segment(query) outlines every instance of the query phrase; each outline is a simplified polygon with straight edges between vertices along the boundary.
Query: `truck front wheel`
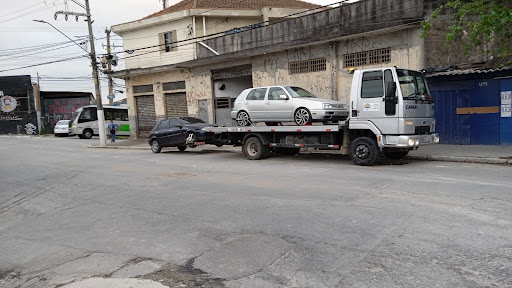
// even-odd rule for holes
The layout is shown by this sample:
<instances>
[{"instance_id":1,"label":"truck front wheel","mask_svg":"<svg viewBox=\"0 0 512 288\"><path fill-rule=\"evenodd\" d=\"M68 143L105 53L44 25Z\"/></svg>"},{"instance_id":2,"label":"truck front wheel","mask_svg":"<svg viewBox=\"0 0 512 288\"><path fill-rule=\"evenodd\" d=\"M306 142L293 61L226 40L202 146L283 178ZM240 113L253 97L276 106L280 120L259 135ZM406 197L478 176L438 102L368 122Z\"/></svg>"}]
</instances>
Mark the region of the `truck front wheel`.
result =
<instances>
[{"instance_id":1,"label":"truck front wheel","mask_svg":"<svg viewBox=\"0 0 512 288\"><path fill-rule=\"evenodd\" d=\"M360 137L354 140L353 140L350 146L350 156L353 162L358 165L365 166L370 166L374 164L378 160L379 154L379 150L375 141L368 137Z\"/></svg>"},{"instance_id":2,"label":"truck front wheel","mask_svg":"<svg viewBox=\"0 0 512 288\"><path fill-rule=\"evenodd\" d=\"M267 156L269 148L268 146L264 146L261 141L258 137L250 137L250 138L246 140L243 146L243 152L246 157L251 160L257 160L265 158Z\"/></svg>"}]
</instances>

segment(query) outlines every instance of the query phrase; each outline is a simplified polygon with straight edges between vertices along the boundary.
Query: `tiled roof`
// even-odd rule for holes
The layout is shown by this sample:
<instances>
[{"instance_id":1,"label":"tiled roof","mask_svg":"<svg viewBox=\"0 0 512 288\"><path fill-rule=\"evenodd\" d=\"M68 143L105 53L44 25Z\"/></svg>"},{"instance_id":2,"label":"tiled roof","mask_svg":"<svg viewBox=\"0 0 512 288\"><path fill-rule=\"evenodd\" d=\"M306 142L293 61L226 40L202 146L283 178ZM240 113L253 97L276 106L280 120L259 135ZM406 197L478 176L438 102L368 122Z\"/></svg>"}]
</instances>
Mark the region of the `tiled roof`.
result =
<instances>
[{"instance_id":1,"label":"tiled roof","mask_svg":"<svg viewBox=\"0 0 512 288\"><path fill-rule=\"evenodd\" d=\"M265 7L280 8L312 9L318 8L323 6L297 0L184 0L163 10L145 17L142 19L146 19L171 13L191 9L219 9L250 10L259 10Z\"/></svg>"},{"instance_id":2,"label":"tiled roof","mask_svg":"<svg viewBox=\"0 0 512 288\"><path fill-rule=\"evenodd\" d=\"M450 66L437 69L432 69L432 71L427 70L427 77L448 76L458 75L477 74L481 74L498 72L503 71L512 70L512 55L504 57L494 57L486 62L479 64L469 65L473 67L466 67L462 66L456 67Z\"/></svg>"}]
</instances>

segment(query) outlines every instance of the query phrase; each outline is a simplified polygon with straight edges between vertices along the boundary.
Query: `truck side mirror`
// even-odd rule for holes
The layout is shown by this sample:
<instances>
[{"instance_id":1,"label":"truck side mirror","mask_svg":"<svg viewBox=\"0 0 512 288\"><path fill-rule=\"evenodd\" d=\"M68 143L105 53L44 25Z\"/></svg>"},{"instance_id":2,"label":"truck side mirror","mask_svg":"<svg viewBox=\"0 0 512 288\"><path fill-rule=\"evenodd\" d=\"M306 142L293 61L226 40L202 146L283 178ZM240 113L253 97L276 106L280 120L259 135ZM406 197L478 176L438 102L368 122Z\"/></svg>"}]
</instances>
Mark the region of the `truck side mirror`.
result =
<instances>
[{"instance_id":1,"label":"truck side mirror","mask_svg":"<svg viewBox=\"0 0 512 288\"><path fill-rule=\"evenodd\" d=\"M388 99L392 99L396 98L396 91L397 87L395 82L388 82L386 88L386 96L384 96Z\"/></svg>"}]
</instances>

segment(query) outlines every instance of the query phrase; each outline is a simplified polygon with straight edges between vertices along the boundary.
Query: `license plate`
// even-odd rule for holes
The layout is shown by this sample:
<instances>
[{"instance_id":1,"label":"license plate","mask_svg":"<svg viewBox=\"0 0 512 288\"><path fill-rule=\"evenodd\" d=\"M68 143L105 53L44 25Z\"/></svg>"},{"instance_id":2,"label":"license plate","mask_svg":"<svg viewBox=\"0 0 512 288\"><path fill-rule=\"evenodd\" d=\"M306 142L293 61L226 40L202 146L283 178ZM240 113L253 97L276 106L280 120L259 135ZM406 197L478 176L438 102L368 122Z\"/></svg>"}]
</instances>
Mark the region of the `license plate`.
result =
<instances>
[{"instance_id":1,"label":"license plate","mask_svg":"<svg viewBox=\"0 0 512 288\"><path fill-rule=\"evenodd\" d=\"M428 143L432 142L431 136L424 136L423 141L423 143Z\"/></svg>"}]
</instances>

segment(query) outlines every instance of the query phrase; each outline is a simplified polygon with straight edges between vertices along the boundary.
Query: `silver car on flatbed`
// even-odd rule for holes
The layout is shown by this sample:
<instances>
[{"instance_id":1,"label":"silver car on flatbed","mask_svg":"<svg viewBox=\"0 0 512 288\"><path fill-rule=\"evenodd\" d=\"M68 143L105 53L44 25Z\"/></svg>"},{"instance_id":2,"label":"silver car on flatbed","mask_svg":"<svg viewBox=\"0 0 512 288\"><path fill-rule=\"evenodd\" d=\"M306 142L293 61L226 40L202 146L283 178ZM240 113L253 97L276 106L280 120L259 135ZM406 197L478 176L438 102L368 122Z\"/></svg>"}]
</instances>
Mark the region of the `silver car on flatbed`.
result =
<instances>
[{"instance_id":1,"label":"silver car on flatbed","mask_svg":"<svg viewBox=\"0 0 512 288\"><path fill-rule=\"evenodd\" d=\"M264 122L270 126L277 125L282 122L294 122L298 125L312 124L312 122L335 123L348 117L349 113L347 105L337 101L318 98L308 91L300 87L294 86L268 86L266 87L257 87L244 90L236 99L231 114L231 118L237 121L239 126L248 126L256 122Z\"/></svg>"}]
</instances>

